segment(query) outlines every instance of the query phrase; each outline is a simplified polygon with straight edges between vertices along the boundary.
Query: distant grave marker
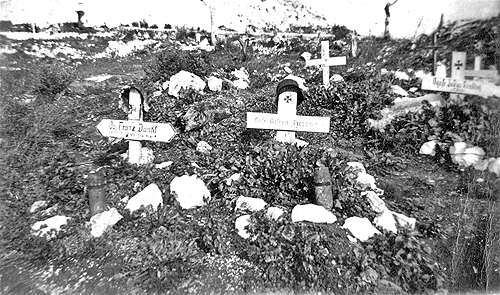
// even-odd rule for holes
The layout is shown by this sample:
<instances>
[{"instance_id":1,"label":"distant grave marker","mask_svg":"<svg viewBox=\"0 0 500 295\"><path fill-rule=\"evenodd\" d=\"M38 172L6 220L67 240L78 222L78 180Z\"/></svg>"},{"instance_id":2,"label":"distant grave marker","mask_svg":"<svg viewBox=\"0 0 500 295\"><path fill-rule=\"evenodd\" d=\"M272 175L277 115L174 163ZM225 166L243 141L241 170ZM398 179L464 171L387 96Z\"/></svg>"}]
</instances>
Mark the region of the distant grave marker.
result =
<instances>
[{"instance_id":1,"label":"distant grave marker","mask_svg":"<svg viewBox=\"0 0 500 295\"><path fill-rule=\"evenodd\" d=\"M466 80L465 77L483 78L484 77L492 79L498 78L498 73L493 70L480 70L480 59L475 59L475 70L465 70L466 66L466 52L452 52L452 61L451 78L430 76L423 79L421 88L425 90L431 90L447 92L452 92L449 99L457 99L459 94L463 94L476 95L484 97L495 96L500 97L500 87L486 80Z\"/></svg>"},{"instance_id":2,"label":"distant grave marker","mask_svg":"<svg viewBox=\"0 0 500 295\"><path fill-rule=\"evenodd\" d=\"M330 126L330 117L296 116L296 106L304 99L296 81L290 79L286 79L278 84L277 91L278 99L277 97L278 110L278 114L261 113L247 112L247 128L277 130L276 141L292 143L295 141L295 131L317 132L328 133Z\"/></svg>"},{"instance_id":3,"label":"distant grave marker","mask_svg":"<svg viewBox=\"0 0 500 295\"><path fill-rule=\"evenodd\" d=\"M103 119L96 127L103 136L110 137L124 138L129 140L129 145L128 156L130 164L139 164L141 156L141 151L142 145L140 140L145 140L167 142L171 140L175 135L175 131L170 123L159 123L143 122L143 103L141 95L139 91L132 87L129 93L129 109L128 120L117 120Z\"/></svg>"},{"instance_id":4,"label":"distant grave marker","mask_svg":"<svg viewBox=\"0 0 500 295\"><path fill-rule=\"evenodd\" d=\"M306 66L321 66L323 70L323 85L328 86L329 84L330 74L329 67L339 65L346 65L346 56L338 57L329 57L329 41L321 41L321 59L311 60L306 60Z\"/></svg>"}]
</instances>

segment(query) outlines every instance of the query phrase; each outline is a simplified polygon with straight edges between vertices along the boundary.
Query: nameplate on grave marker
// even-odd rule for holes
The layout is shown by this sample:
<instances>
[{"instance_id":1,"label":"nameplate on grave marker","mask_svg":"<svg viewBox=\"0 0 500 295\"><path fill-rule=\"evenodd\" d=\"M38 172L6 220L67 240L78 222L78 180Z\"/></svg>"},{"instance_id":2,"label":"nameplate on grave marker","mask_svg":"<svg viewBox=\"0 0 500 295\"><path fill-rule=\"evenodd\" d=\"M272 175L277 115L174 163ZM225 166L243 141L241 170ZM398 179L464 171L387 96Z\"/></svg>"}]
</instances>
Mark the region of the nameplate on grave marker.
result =
<instances>
[{"instance_id":1,"label":"nameplate on grave marker","mask_svg":"<svg viewBox=\"0 0 500 295\"><path fill-rule=\"evenodd\" d=\"M457 93L482 96L482 97L486 97L494 95L497 96L500 92L500 87L496 86L492 83L481 81L465 80L449 78L439 77L434 77L423 77L422 84L421 88L425 90L432 90L437 91Z\"/></svg>"},{"instance_id":2,"label":"nameplate on grave marker","mask_svg":"<svg viewBox=\"0 0 500 295\"><path fill-rule=\"evenodd\" d=\"M97 128L103 136L110 137L124 138L130 140L144 140L151 141L168 142L177 134L170 123L155 123L139 121L117 120L103 119L97 126Z\"/></svg>"},{"instance_id":3,"label":"nameplate on grave marker","mask_svg":"<svg viewBox=\"0 0 500 295\"><path fill-rule=\"evenodd\" d=\"M247 128L292 131L318 132L327 133L329 132L330 124L330 117L299 116L281 116L277 114L257 113L247 112Z\"/></svg>"}]
</instances>

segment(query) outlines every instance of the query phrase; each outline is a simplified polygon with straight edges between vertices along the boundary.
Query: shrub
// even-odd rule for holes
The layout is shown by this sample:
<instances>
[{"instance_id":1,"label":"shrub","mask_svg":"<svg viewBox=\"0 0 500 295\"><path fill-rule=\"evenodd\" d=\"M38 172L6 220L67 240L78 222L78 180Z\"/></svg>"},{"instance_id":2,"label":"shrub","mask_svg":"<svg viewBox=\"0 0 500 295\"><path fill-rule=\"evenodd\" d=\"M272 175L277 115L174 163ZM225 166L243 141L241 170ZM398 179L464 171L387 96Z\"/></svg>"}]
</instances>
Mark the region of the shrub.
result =
<instances>
[{"instance_id":1,"label":"shrub","mask_svg":"<svg viewBox=\"0 0 500 295\"><path fill-rule=\"evenodd\" d=\"M51 100L58 94L59 94L66 90L69 85L76 79L76 75L73 69L63 65L57 64L47 64L40 67L37 74L39 79L34 86L34 91L40 94L44 98Z\"/></svg>"}]
</instances>

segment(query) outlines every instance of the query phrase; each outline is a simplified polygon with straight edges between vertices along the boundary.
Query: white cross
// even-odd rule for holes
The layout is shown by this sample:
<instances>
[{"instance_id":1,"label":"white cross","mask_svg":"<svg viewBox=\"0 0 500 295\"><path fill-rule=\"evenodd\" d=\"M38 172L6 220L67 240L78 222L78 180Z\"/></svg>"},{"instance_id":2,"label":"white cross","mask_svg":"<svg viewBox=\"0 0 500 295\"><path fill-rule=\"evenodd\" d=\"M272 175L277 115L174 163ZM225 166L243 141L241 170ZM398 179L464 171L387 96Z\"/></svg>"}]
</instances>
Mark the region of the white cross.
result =
<instances>
[{"instance_id":1,"label":"white cross","mask_svg":"<svg viewBox=\"0 0 500 295\"><path fill-rule=\"evenodd\" d=\"M330 77L329 66L344 65L346 64L346 56L338 57L329 57L329 41L321 41L321 59L311 60L306 60L306 66L322 66L323 72L323 85L328 86Z\"/></svg>"}]
</instances>

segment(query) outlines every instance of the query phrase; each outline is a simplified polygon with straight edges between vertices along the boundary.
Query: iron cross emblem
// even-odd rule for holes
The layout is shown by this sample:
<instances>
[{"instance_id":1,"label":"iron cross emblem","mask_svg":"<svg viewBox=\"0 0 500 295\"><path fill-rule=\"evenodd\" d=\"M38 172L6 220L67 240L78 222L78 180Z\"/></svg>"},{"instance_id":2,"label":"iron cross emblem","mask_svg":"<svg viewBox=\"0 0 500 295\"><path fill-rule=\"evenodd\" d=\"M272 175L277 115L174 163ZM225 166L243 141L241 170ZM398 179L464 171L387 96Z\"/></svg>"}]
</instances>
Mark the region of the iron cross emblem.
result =
<instances>
[{"instance_id":1,"label":"iron cross emblem","mask_svg":"<svg viewBox=\"0 0 500 295\"><path fill-rule=\"evenodd\" d=\"M286 95L284 99L286 103L290 103L292 99L291 96L292 95Z\"/></svg>"},{"instance_id":2,"label":"iron cross emblem","mask_svg":"<svg viewBox=\"0 0 500 295\"><path fill-rule=\"evenodd\" d=\"M455 65L457 68L458 71L463 65L459 59Z\"/></svg>"}]
</instances>

